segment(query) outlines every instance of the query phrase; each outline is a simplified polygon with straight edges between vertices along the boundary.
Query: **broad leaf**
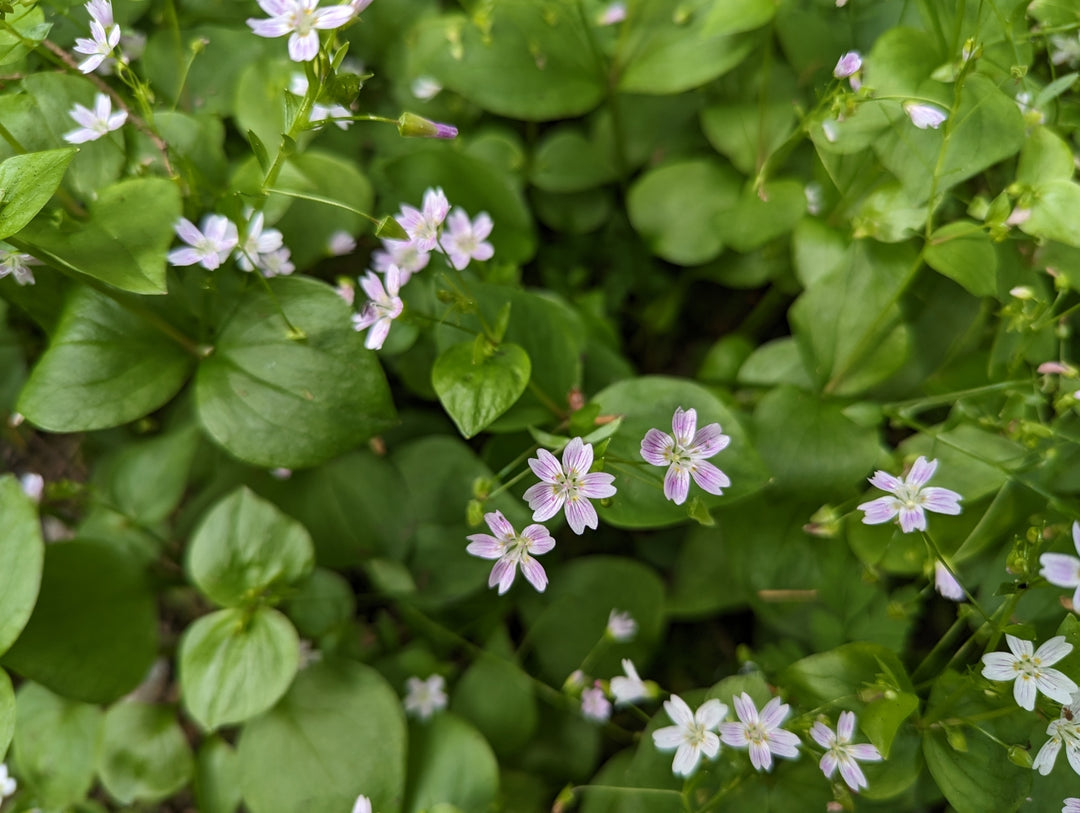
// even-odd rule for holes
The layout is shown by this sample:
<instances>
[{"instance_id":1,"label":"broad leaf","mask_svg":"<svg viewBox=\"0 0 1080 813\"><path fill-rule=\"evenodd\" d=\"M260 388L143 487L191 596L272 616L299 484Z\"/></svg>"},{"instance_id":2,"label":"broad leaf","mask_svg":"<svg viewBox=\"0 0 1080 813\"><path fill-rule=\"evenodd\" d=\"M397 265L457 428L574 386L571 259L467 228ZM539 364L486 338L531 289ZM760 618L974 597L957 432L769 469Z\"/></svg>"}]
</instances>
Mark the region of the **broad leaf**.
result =
<instances>
[{"instance_id":1,"label":"broad leaf","mask_svg":"<svg viewBox=\"0 0 1080 813\"><path fill-rule=\"evenodd\" d=\"M61 182L65 171L76 151L73 147L12 156L0 163L0 239L4 239L18 232L27 225L48 201Z\"/></svg>"},{"instance_id":2,"label":"broad leaf","mask_svg":"<svg viewBox=\"0 0 1080 813\"><path fill-rule=\"evenodd\" d=\"M470 438L487 427L515 403L524 391L531 377L531 363L528 355L519 345L504 343L490 349L483 347L477 360L476 342L465 342L452 347L439 356L432 369L432 384L442 404L465 438Z\"/></svg>"}]
</instances>

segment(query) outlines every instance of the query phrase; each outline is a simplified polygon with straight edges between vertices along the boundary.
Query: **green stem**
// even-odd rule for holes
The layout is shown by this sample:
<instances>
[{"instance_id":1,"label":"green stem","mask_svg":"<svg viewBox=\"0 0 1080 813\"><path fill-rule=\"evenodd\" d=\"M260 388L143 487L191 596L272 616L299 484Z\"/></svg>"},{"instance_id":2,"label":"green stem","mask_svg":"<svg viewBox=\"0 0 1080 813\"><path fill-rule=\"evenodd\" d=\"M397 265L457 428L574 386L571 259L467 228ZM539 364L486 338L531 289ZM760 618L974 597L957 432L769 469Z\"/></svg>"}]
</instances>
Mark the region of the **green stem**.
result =
<instances>
[{"instance_id":1,"label":"green stem","mask_svg":"<svg viewBox=\"0 0 1080 813\"><path fill-rule=\"evenodd\" d=\"M975 598L961 582L956 572L944 555L935 541L926 530L921 532L924 539L931 551L934 558L944 566L950 575L960 586L971 605L976 609L986 622L990 622L990 617L984 610Z\"/></svg>"}]
</instances>

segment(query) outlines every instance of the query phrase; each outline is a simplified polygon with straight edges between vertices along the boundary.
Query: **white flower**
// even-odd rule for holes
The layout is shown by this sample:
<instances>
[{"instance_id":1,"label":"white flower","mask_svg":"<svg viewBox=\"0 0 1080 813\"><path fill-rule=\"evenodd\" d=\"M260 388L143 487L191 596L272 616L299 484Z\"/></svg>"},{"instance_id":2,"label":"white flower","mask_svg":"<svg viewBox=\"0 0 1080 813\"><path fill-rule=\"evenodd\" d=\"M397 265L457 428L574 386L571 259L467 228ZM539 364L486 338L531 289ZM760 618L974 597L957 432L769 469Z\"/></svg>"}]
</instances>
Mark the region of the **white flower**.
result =
<instances>
[{"instance_id":1,"label":"white flower","mask_svg":"<svg viewBox=\"0 0 1080 813\"><path fill-rule=\"evenodd\" d=\"M640 453L643 459L651 465L668 467L664 480L664 496L679 506L687 499L691 477L702 489L711 494L720 495L731 483L727 476L707 459L713 457L728 446L731 437L722 434L720 423L711 423L697 430L697 417L695 409L684 410L679 406L673 414L672 423L673 431L670 435L654 428L649 429L640 444Z\"/></svg>"},{"instance_id":2,"label":"white flower","mask_svg":"<svg viewBox=\"0 0 1080 813\"><path fill-rule=\"evenodd\" d=\"M40 261L28 254L0 247L0 280L10 274L17 284L22 286L35 284L35 278L29 266L39 265ZM0 244L2 246L8 244Z\"/></svg>"},{"instance_id":3,"label":"white flower","mask_svg":"<svg viewBox=\"0 0 1080 813\"><path fill-rule=\"evenodd\" d=\"M93 111L76 102L68 114L80 127L63 135L64 140L72 144L78 144L96 140L119 128L126 122L127 112L122 110L113 115L110 98L106 94L96 93Z\"/></svg>"},{"instance_id":4,"label":"white flower","mask_svg":"<svg viewBox=\"0 0 1080 813\"><path fill-rule=\"evenodd\" d=\"M26 473L19 478L20 484L24 494L36 503L40 503L43 494L44 486L44 480L41 474L34 473Z\"/></svg>"},{"instance_id":5,"label":"white flower","mask_svg":"<svg viewBox=\"0 0 1080 813\"><path fill-rule=\"evenodd\" d=\"M1059 587L1074 588L1072 600L1074 610L1080 613L1080 558L1066 554L1050 553L1045 553L1040 556L1040 574L1051 584ZM1080 555L1080 523L1074 521L1072 528L1072 535L1075 549Z\"/></svg>"},{"instance_id":6,"label":"white flower","mask_svg":"<svg viewBox=\"0 0 1080 813\"><path fill-rule=\"evenodd\" d=\"M597 18L597 24L601 26L606 26L616 24L625 20L627 16L627 10L626 3L621 0L615 0L608 3Z\"/></svg>"},{"instance_id":7,"label":"white flower","mask_svg":"<svg viewBox=\"0 0 1080 813\"><path fill-rule=\"evenodd\" d=\"M352 813L372 813L372 804L369 798L361 794L357 798L352 809Z\"/></svg>"},{"instance_id":8,"label":"white flower","mask_svg":"<svg viewBox=\"0 0 1080 813\"><path fill-rule=\"evenodd\" d=\"M314 124L330 119L340 119L352 116L351 111L339 104L328 105L320 104L316 102L312 106L309 116L309 124ZM303 74L293 73L290 80L290 93L302 97L307 94L309 84L307 79ZM339 129L346 130L354 122L342 120L332 121Z\"/></svg>"},{"instance_id":9,"label":"white flower","mask_svg":"<svg viewBox=\"0 0 1080 813\"><path fill-rule=\"evenodd\" d=\"M1045 733L1050 737L1041 747L1031 767L1044 776L1049 774L1054 766L1058 754L1062 746L1065 746L1067 759L1075 772L1080 775L1080 695L1074 695L1072 703L1062 707L1060 717L1050 722Z\"/></svg>"},{"instance_id":10,"label":"white flower","mask_svg":"<svg viewBox=\"0 0 1080 813\"><path fill-rule=\"evenodd\" d=\"M343 256L351 253L356 249L357 245L355 238L348 232L344 230L336 230L329 238L327 244L327 250L331 256Z\"/></svg>"},{"instance_id":11,"label":"white flower","mask_svg":"<svg viewBox=\"0 0 1080 813\"><path fill-rule=\"evenodd\" d=\"M858 509L865 512L863 524L880 524L899 516L899 523L904 534L916 530L926 530L925 510L952 515L962 513L958 501L963 498L957 493L948 489L924 486L937 469L937 460L928 461L921 455L915 462L903 481L879 469L869 480L872 485L895 496L883 497L859 505Z\"/></svg>"},{"instance_id":12,"label":"white flower","mask_svg":"<svg viewBox=\"0 0 1080 813\"><path fill-rule=\"evenodd\" d=\"M966 597L963 588L950 572L948 568L940 560L935 562L935 588L943 597L953 601L960 602L964 601Z\"/></svg>"},{"instance_id":13,"label":"white flower","mask_svg":"<svg viewBox=\"0 0 1080 813\"><path fill-rule=\"evenodd\" d=\"M400 284L404 285L412 275L426 267L430 259L430 253L419 248L414 240L383 240L383 250L377 250L372 253L372 262L374 270L380 273L385 273L390 266L396 266L401 276Z\"/></svg>"},{"instance_id":14,"label":"white flower","mask_svg":"<svg viewBox=\"0 0 1080 813\"><path fill-rule=\"evenodd\" d=\"M466 268L471 259L486 261L493 256L494 250L491 244L485 241L493 229L493 221L486 212L481 212L474 220L470 221L468 214L459 207L449 214L446 220L446 229L443 239L443 245L454 267L459 270Z\"/></svg>"},{"instance_id":15,"label":"white flower","mask_svg":"<svg viewBox=\"0 0 1080 813\"><path fill-rule=\"evenodd\" d=\"M369 298L362 311L352 317L354 329L358 331L371 328L364 343L368 349L376 350L381 348L389 332L392 323L403 311L403 302L398 296L400 289L400 277L397 269L392 265L386 274L386 285L385 290L381 280L373 273L369 271L365 276L359 279L360 284Z\"/></svg>"},{"instance_id":16,"label":"white flower","mask_svg":"<svg viewBox=\"0 0 1080 813\"><path fill-rule=\"evenodd\" d=\"M262 255L270 254L282 248L283 238L281 231L272 228L268 229L264 228L264 215L262 211L253 213L247 212L249 218L243 242L236 248L235 259L237 264L243 271L252 272L256 267L263 269Z\"/></svg>"},{"instance_id":17,"label":"white flower","mask_svg":"<svg viewBox=\"0 0 1080 813\"><path fill-rule=\"evenodd\" d=\"M439 230L449 211L449 202L441 188L429 188L424 194L421 211L411 206L403 205L397 220L420 251L431 252L438 243Z\"/></svg>"},{"instance_id":18,"label":"white flower","mask_svg":"<svg viewBox=\"0 0 1080 813\"><path fill-rule=\"evenodd\" d=\"M593 687L582 691L582 714L588 719L599 722L605 722L610 718L612 709L611 703L606 698L602 689L598 687Z\"/></svg>"},{"instance_id":19,"label":"white flower","mask_svg":"<svg viewBox=\"0 0 1080 813\"><path fill-rule=\"evenodd\" d=\"M121 35L121 28L117 25L105 26L97 19L92 19L90 23L90 30L91 38L77 38L73 51L89 56L78 67L82 73L87 74L99 67L106 57L110 56L119 42ZM109 10L111 15L111 6Z\"/></svg>"},{"instance_id":20,"label":"white flower","mask_svg":"<svg viewBox=\"0 0 1080 813\"><path fill-rule=\"evenodd\" d=\"M415 676L407 678L406 685L407 693L403 703L406 712L415 716L422 720L427 720L436 712L447 707L447 696L445 692L445 681L442 675L434 674L423 680Z\"/></svg>"},{"instance_id":21,"label":"white flower","mask_svg":"<svg viewBox=\"0 0 1080 813\"><path fill-rule=\"evenodd\" d=\"M629 612L621 612L613 608L609 613L609 617L606 629L606 634L615 641L629 641L633 639L636 634L638 627L637 623Z\"/></svg>"},{"instance_id":22,"label":"white flower","mask_svg":"<svg viewBox=\"0 0 1080 813\"><path fill-rule=\"evenodd\" d=\"M435 79L429 76L420 76L413 80L410 86L410 90L413 96L418 99L424 101L430 100L436 96L443 90L443 86Z\"/></svg>"},{"instance_id":23,"label":"white flower","mask_svg":"<svg viewBox=\"0 0 1080 813\"><path fill-rule=\"evenodd\" d=\"M223 215L208 215L202 220L201 229L185 218L181 217L175 227L177 235L188 245L171 251L167 254L168 261L175 266L186 266L198 263L208 270L215 270L226 260L238 243L238 231L236 225Z\"/></svg>"},{"instance_id":24,"label":"white flower","mask_svg":"<svg viewBox=\"0 0 1080 813\"><path fill-rule=\"evenodd\" d=\"M288 46L290 59L296 62L307 62L313 60L318 53L320 45L317 30L330 30L342 27L360 12L350 5L341 5L318 9L318 0L258 0L259 5L271 18L263 20L250 18L246 22L256 35L269 38L290 35Z\"/></svg>"},{"instance_id":25,"label":"white flower","mask_svg":"<svg viewBox=\"0 0 1080 813\"><path fill-rule=\"evenodd\" d=\"M609 682L611 694L615 700L615 705L626 705L651 696L650 690L641 679L634 665L630 659L622 659L621 663L626 676L614 676Z\"/></svg>"},{"instance_id":26,"label":"white flower","mask_svg":"<svg viewBox=\"0 0 1080 813\"><path fill-rule=\"evenodd\" d=\"M258 255L259 259L258 267L263 277L268 278L289 275L295 270L295 265L290 261L291 253L288 248L284 247L272 252Z\"/></svg>"},{"instance_id":27,"label":"white flower","mask_svg":"<svg viewBox=\"0 0 1080 813\"><path fill-rule=\"evenodd\" d=\"M0 803L5 798L12 796L15 792L17 788L17 783L15 779L9 775L6 763L0 763Z\"/></svg>"},{"instance_id":28,"label":"white flower","mask_svg":"<svg viewBox=\"0 0 1080 813\"><path fill-rule=\"evenodd\" d=\"M1072 68L1080 61L1080 37L1074 34L1070 36L1064 35L1052 35L1048 38L1050 46L1049 53L1050 61L1055 65L1067 64Z\"/></svg>"},{"instance_id":29,"label":"white flower","mask_svg":"<svg viewBox=\"0 0 1080 813\"><path fill-rule=\"evenodd\" d=\"M721 726L720 735L724 743L733 747L748 747L751 762L755 769L770 771L772 767L772 755L791 758L797 757L799 740L796 735L779 727L789 712L789 706L782 703L779 697L772 698L759 713L751 697L745 692L732 699L740 722L725 723Z\"/></svg>"},{"instance_id":30,"label":"white flower","mask_svg":"<svg viewBox=\"0 0 1080 813\"><path fill-rule=\"evenodd\" d=\"M714 731L726 715L729 708L716 699L707 700L694 714L686 703L677 695L672 695L664 704L664 709L675 725L655 730L652 735L655 747L662 751L677 750L672 767L674 774L688 777L693 774L702 755L713 760L720 751L720 739Z\"/></svg>"},{"instance_id":31,"label":"white flower","mask_svg":"<svg viewBox=\"0 0 1080 813\"><path fill-rule=\"evenodd\" d=\"M554 548L555 542L544 526L537 524L528 525L519 535L500 511L493 511L483 516L494 536L487 534L474 534L466 537L471 541L466 550L469 554L487 559L498 559L490 574L488 587L498 586L500 596L512 586L519 564L525 577L537 591L543 592L548 582L545 570L533 557L546 553Z\"/></svg>"},{"instance_id":32,"label":"white flower","mask_svg":"<svg viewBox=\"0 0 1080 813\"><path fill-rule=\"evenodd\" d=\"M112 7L111 0L89 0L84 6L91 18L99 23L103 28L107 29L115 25Z\"/></svg>"},{"instance_id":33,"label":"white flower","mask_svg":"<svg viewBox=\"0 0 1080 813\"><path fill-rule=\"evenodd\" d=\"M989 653L983 656L984 666L982 676L995 681L1014 681L1014 696L1019 706L1030 711L1034 709L1037 690L1059 703L1066 704L1071 702L1073 693L1079 690L1077 684L1061 672L1049 667L1069 654L1073 648L1063 636L1055 636L1044 643L1033 653L1033 643L1006 634L1006 640L1012 654L1001 652Z\"/></svg>"},{"instance_id":34,"label":"white flower","mask_svg":"<svg viewBox=\"0 0 1080 813\"><path fill-rule=\"evenodd\" d=\"M881 761L882 757L877 748L870 744L851 744L856 719L853 712L845 711L840 713L836 733L821 722L815 722L810 731L811 737L826 751L820 762L820 767L826 777L831 778L838 767L845 782L854 792L869 785L857 761Z\"/></svg>"},{"instance_id":35,"label":"white flower","mask_svg":"<svg viewBox=\"0 0 1080 813\"><path fill-rule=\"evenodd\" d=\"M909 101L903 104L903 109L916 127L920 129L937 129L947 118L947 113L933 105L918 103Z\"/></svg>"}]
</instances>

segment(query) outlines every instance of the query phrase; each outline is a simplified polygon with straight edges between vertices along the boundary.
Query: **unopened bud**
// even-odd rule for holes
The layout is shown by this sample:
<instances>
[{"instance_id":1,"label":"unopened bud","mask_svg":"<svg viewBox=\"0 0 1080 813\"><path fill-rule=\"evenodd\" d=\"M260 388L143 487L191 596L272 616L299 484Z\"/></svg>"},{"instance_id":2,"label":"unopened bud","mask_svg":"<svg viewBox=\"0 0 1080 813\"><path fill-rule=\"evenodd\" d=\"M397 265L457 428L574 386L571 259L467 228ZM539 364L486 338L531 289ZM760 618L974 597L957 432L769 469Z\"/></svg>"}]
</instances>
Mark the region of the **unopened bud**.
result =
<instances>
[{"instance_id":1,"label":"unopened bud","mask_svg":"<svg viewBox=\"0 0 1080 813\"><path fill-rule=\"evenodd\" d=\"M399 133L405 137L452 139L456 138L458 134L458 129L451 125L435 122L411 113L404 112L398 120Z\"/></svg>"}]
</instances>

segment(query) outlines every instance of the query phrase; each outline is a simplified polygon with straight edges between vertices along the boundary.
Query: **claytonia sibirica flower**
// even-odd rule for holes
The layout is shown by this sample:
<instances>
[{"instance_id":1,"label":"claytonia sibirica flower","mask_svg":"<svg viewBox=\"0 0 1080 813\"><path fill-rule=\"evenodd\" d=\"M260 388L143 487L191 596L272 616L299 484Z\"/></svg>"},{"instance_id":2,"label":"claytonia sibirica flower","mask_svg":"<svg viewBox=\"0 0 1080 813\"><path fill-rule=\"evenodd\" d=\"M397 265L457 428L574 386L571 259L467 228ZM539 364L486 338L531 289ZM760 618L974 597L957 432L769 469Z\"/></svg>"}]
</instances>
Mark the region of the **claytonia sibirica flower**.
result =
<instances>
[{"instance_id":1,"label":"claytonia sibirica flower","mask_svg":"<svg viewBox=\"0 0 1080 813\"><path fill-rule=\"evenodd\" d=\"M1031 767L1044 776L1049 774L1053 768L1062 745L1066 747L1066 756L1075 773L1080 774L1080 695L1074 695L1074 700L1071 704L1062 707L1060 717L1050 722L1045 733L1050 737L1041 747Z\"/></svg>"},{"instance_id":2,"label":"claytonia sibirica flower","mask_svg":"<svg viewBox=\"0 0 1080 813\"><path fill-rule=\"evenodd\" d=\"M947 113L934 105L918 103L909 101L903 104L903 109L916 127L920 129L937 129L947 118Z\"/></svg>"},{"instance_id":3,"label":"claytonia sibirica flower","mask_svg":"<svg viewBox=\"0 0 1080 813\"><path fill-rule=\"evenodd\" d=\"M984 666L982 676L995 681L1014 681L1014 696L1018 705L1029 711L1034 710L1037 691L1062 704L1069 704L1072 700L1072 694L1080 689L1075 682L1058 670L1049 667L1069 654L1073 648L1062 635L1053 637L1034 650L1031 642L1006 634L1006 638L1011 654L1002 652L989 653L983 656Z\"/></svg>"},{"instance_id":4,"label":"claytonia sibirica flower","mask_svg":"<svg viewBox=\"0 0 1080 813\"><path fill-rule=\"evenodd\" d=\"M546 553L554 548L555 542L544 526L537 524L528 525L519 535L500 511L493 511L483 516L494 536L486 534L474 534L466 537L471 541L466 550L469 554L487 559L497 559L489 578L488 587L498 586L500 595L505 594L513 582L519 565L524 576L537 591L544 592L548 581L544 568L533 557Z\"/></svg>"},{"instance_id":5,"label":"claytonia sibirica flower","mask_svg":"<svg viewBox=\"0 0 1080 813\"><path fill-rule=\"evenodd\" d=\"M12 796L15 792L17 788L17 783L15 779L9 775L6 763L0 763L0 803L5 798Z\"/></svg>"},{"instance_id":6,"label":"claytonia sibirica flower","mask_svg":"<svg viewBox=\"0 0 1080 813\"><path fill-rule=\"evenodd\" d=\"M247 272L251 272L257 267L262 268L262 255L270 254L282 248L283 238L280 230L264 228L264 214L260 211L253 214L248 213L249 218L243 243L238 246L235 256L238 267Z\"/></svg>"},{"instance_id":7,"label":"claytonia sibirica flower","mask_svg":"<svg viewBox=\"0 0 1080 813\"><path fill-rule=\"evenodd\" d=\"M188 245L171 251L167 254L168 261L175 266L186 266L198 263L208 270L215 270L226 260L238 243L238 229L226 216L214 214L204 217L201 229L185 218L180 218L175 227L177 235Z\"/></svg>"},{"instance_id":8,"label":"claytonia sibirica flower","mask_svg":"<svg viewBox=\"0 0 1080 813\"><path fill-rule=\"evenodd\" d=\"M607 4L598 17L597 22L598 25L605 26L616 24L625 20L627 15L627 10L626 3L621 0L616 0Z\"/></svg>"},{"instance_id":9,"label":"claytonia sibirica flower","mask_svg":"<svg viewBox=\"0 0 1080 813\"><path fill-rule=\"evenodd\" d=\"M330 237L327 242L327 251L332 256L343 256L351 253L357 248L357 243L354 237L348 232L344 230L336 230Z\"/></svg>"},{"instance_id":10,"label":"claytonia sibirica flower","mask_svg":"<svg viewBox=\"0 0 1080 813\"><path fill-rule=\"evenodd\" d=\"M447 707L447 696L445 692L445 681L442 675L434 674L423 680L415 676L408 678L406 682L407 693L403 702L406 712L423 720L429 719L436 712Z\"/></svg>"},{"instance_id":11,"label":"claytonia sibirica flower","mask_svg":"<svg viewBox=\"0 0 1080 813\"><path fill-rule=\"evenodd\" d=\"M879 470L868 480L872 485L895 496L883 497L858 505L858 509L865 512L863 524L880 524L899 516L899 523L904 534L915 530L926 530L926 519L925 510L951 515L962 513L958 501L963 498L957 493L948 489L924 486L937 469L937 460L928 461L921 455L903 480Z\"/></svg>"},{"instance_id":12,"label":"claytonia sibirica flower","mask_svg":"<svg viewBox=\"0 0 1080 813\"><path fill-rule=\"evenodd\" d=\"M397 266L401 277L400 285L404 285L413 274L423 269L428 265L430 258L430 253L422 250L411 240L383 240L383 250L377 250L372 253L372 263L375 271L385 273L390 266Z\"/></svg>"},{"instance_id":13,"label":"claytonia sibirica flower","mask_svg":"<svg viewBox=\"0 0 1080 813\"><path fill-rule=\"evenodd\" d=\"M1069 797L1065 799L1063 804L1062 813L1080 813L1080 798L1074 797Z\"/></svg>"},{"instance_id":14,"label":"claytonia sibirica flower","mask_svg":"<svg viewBox=\"0 0 1080 813\"><path fill-rule=\"evenodd\" d=\"M632 640L636 634L638 627L637 623L629 612L621 612L616 609L612 609L609 614L609 617L606 629L606 635L614 640L623 642Z\"/></svg>"},{"instance_id":15,"label":"claytonia sibirica flower","mask_svg":"<svg viewBox=\"0 0 1080 813\"><path fill-rule=\"evenodd\" d=\"M372 804L369 798L361 794L357 798L352 809L352 813L373 813Z\"/></svg>"},{"instance_id":16,"label":"claytonia sibirica flower","mask_svg":"<svg viewBox=\"0 0 1080 813\"><path fill-rule=\"evenodd\" d=\"M392 323L403 311L403 303L398 294L400 290L400 276L396 267L391 266L385 274L386 284L385 288L377 275L370 271L363 277L359 279L360 284L369 298L362 311L352 317L354 330L361 331L371 327L364 344L368 349L377 350L381 348L389 332Z\"/></svg>"},{"instance_id":17,"label":"claytonia sibirica flower","mask_svg":"<svg viewBox=\"0 0 1080 813\"><path fill-rule=\"evenodd\" d=\"M271 18L263 20L250 18L246 22L256 35L271 38L289 35L288 47L290 59L296 62L307 62L313 60L318 53L320 45L317 31L337 29L353 19L359 12L349 5L340 5L318 9L318 0L258 0L259 7Z\"/></svg>"},{"instance_id":18,"label":"claytonia sibirica flower","mask_svg":"<svg viewBox=\"0 0 1080 813\"><path fill-rule=\"evenodd\" d=\"M772 698L759 713L751 697L745 692L732 699L740 722L724 723L720 729L720 736L724 743L733 747L748 747L751 762L755 769L769 771L772 767L772 755L793 758L798 756L799 739L796 735L779 727L789 712L789 706L783 703L779 697Z\"/></svg>"},{"instance_id":19,"label":"claytonia sibirica flower","mask_svg":"<svg viewBox=\"0 0 1080 813\"><path fill-rule=\"evenodd\" d=\"M855 744L851 742L855 727L856 718L853 712L845 711L840 713L836 733L821 722L815 722L810 731L811 737L826 751L820 762L820 767L826 777L831 779L838 766L842 777L849 787L855 792L868 786L866 778L856 761L881 761L882 757L877 748L870 744Z\"/></svg>"},{"instance_id":20,"label":"claytonia sibirica flower","mask_svg":"<svg viewBox=\"0 0 1080 813\"><path fill-rule=\"evenodd\" d=\"M1050 47L1048 48L1050 61L1055 65L1061 65L1066 64L1073 68L1080 60L1080 37L1074 35L1051 35L1048 39Z\"/></svg>"},{"instance_id":21,"label":"claytonia sibirica flower","mask_svg":"<svg viewBox=\"0 0 1080 813\"><path fill-rule=\"evenodd\" d=\"M630 659L622 659L621 663L626 676L615 676L609 681L610 690L616 705L627 705L642 699L647 699L653 695L646 683L642 681L634 665Z\"/></svg>"},{"instance_id":22,"label":"claytonia sibirica flower","mask_svg":"<svg viewBox=\"0 0 1080 813\"><path fill-rule=\"evenodd\" d=\"M421 211L411 206L403 205L397 218L398 222L406 231L418 250L428 252L434 250L438 242L439 231L449 211L449 203L441 188L433 188L425 191Z\"/></svg>"},{"instance_id":23,"label":"claytonia sibirica flower","mask_svg":"<svg viewBox=\"0 0 1080 813\"><path fill-rule=\"evenodd\" d=\"M956 602L960 602L964 601L966 597L963 588L953 576L945 565L940 560L935 562L935 588L943 597Z\"/></svg>"},{"instance_id":24,"label":"claytonia sibirica flower","mask_svg":"<svg viewBox=\"0 0 1080 813\"><path fill-rule=\"evenodd\" d=\"M530 487L523 495L534 513L533 520L539 523L548 520L565 507L566 518L572 530L580 536L586 527L597 529L598 518L590 500L614 496L613 475L599 472L588 473L593 461L593 447L577 436L567 444L564 450L561 465L554 455L542 448L538 450L538 458L530 458L527 463L542 482Z\"/></svg>"},{"instance_id":25,"label":"claytonia sibirica flower","mask_svg":"<svg viewBox=\"0 0 1080 813\"><path fill-rule=\"evenodd\" d=\"M25 495L37 503L41 502L44 489L44 480L41 474L33 473L25 473L19 479L21 488Z\"/></svg>"},{"instance_id":26,"label":"claytonia sibirica flower","mask_svg":"<svg viewBox=\"0 0 1080 813\"><path fill-rule=\"evenodd\" d=\"M731 437L722 434L719 423L712 423L698 430L696 426L697 418L695 409L684 410L680 407L675 410L672 421L673 434L669 435L657 429L649 429L641 443L640 453L645 461L655 466L669 466L664 479L664 495L679 506L687 499L691 475L698 485L710 494L720 495L723 489L730 486L730 479L714 465L706 461L727 447Z\"/></svg>"},{"instance_id":27,"label":"claytonia sibirica flower","mask_svg":"<svg viewBox=\"0 0 1080 813\"><path fill-rule=\"evenodd\" d=\"M341 104L326 105L315 102L312 106L309 116L309 123L313 125L328 119L334 119L347 118L353 114ZM309 85L307 78L303 74L295 73L290 78L290 91L293 95L304 97L307 93ZM354 122L337 120L332 122L340 129L345 130Z\"/></svg>"},{"instance_id":28,"label":"claytonia sibirica flower","mask_svg":"<svg viewBox=\"0 0 1080 813\"><path fill-rule=\"evenodd\" d=\"M28 254L16 251L10 248L3 248L8 244L0 242L0 280L10 274L18 285L23 286L35 284L35 279L30 266L39 265L40 261Z\"/></svg>"},{"instance_id":29,"label":"claytonia sibirica flower","mask_svg":"<svg viewBox=\"0 0 1080 813\"><path fill-rule=\"evenodd\" d=\"M267 278L289 275L295 270L295 266L291 261L291 251L287 248L283 247L275 251L259 255L258 267L262 275Z\"/></svg>"},{"instance_id":30,"label":"claytonia sibirica flower","mask_svg":"<svg viewBox=\"0 0 1080 813\"><path fill-rule=\"evenodd\" d=\"M848 78L850 86L853 90L858 91L861 86L861 80L859 75L862 65L861 55L856 51L851 51L844 54L839 60L833 71L834 77L838 79Z\"/></svg>"},{"instance_id":31,"label":"claytonia sibirica flower","mask_svg":"<svg viewBox=\"0 0 1080 813\"><path fill-rule=\"evenodd\" d=\"M443 86L434 78L426 75L415 78L410 85L410 90L413 96L418 99L424 101L428 101L435 97L443 90Z\"/></svg>"},{"instance_id":32,"label":"claytonia sibirica flower","mask_svg":"<svg viewBox=\"0 0 1080 813\"><path fill-rule=\"evenodd\" d=\"M664 709L675 725L655 730L652 735L655 747L662 751L676 750L672 768L676 775L688 777L694 773L702 755L711 760L717 756L720 750L720 739L714 731L726 715L729 708L717 699L709 699L694 713L678 695L672 695L664 704Z\"/></svg>"},{"instance_id":33,"label":"claytonia sibirica flower","mask_svg":"<svg viewBox=\"0 0 1080 813\"><path fill-rule=\"evenodd\" d=\"M114 24L106 26L96 18L90 21L90 38L77 38L73 51L88 56L78 67L82 73L87 74L97 69L116 47L120 40L121 30L119 26ZM111 5L108 10L111 20Z\"/></svg>"},{"instance_id":34,"label":"claytonia sibirica flower","mask_svg":"<svg viewBox=\"0 0 1080 813\"><path fill-rule=\"evenodd\" d=\"M1066 588L1074 588L1072 602L1074 611L1080 612L1080 558L1067 554L1045 553L1040 555L1040 575L1053 585ZM1077 553L1080 554L1080 523L1074 521L1072 528L1072 536Z\"/></svg>"},{"instance_id":35,"label":"claytonia sibirica flower","mask_svg":"<svg viewBox=\"0 0 1080 813\"><path fill-rule=\"evenodd\" d=\"M598 722L605 722L611 717L612 706L605 696L602 688L594 687L582 691L582 715L588 719Z\"/></svg>"},{"instance_id":36,"label":"claytonia sibirica flower","mask_svg":"<svg viewBox=\"0 0 1080 813\"><path fill-rule=\"evenodd\" d=\"M113 115L110 98L106 94L96 93L93 111L76 102L69 112L69 116L81 127L63 134L64 140L72 144L78 144L96 140L119 128L126 122L127 112L121 110Z\"/></svg>"},{"instance_id":37,"label":"claytonia sibirica flower","mask_svg":"<svg viewBox=\"0 0 1080 813\"><path fill-rule=\"evenodd\" d=\"M472 259L486 261L493 256L494 250L491 244L485 241L493 229L493 221L486 212L482 212L474 219L470 221L468 214L460 208L455 208L446 219L446 229L443 238L443 245L453 266L458 270L464 270Z\"/></svg>"}]
</instances>

